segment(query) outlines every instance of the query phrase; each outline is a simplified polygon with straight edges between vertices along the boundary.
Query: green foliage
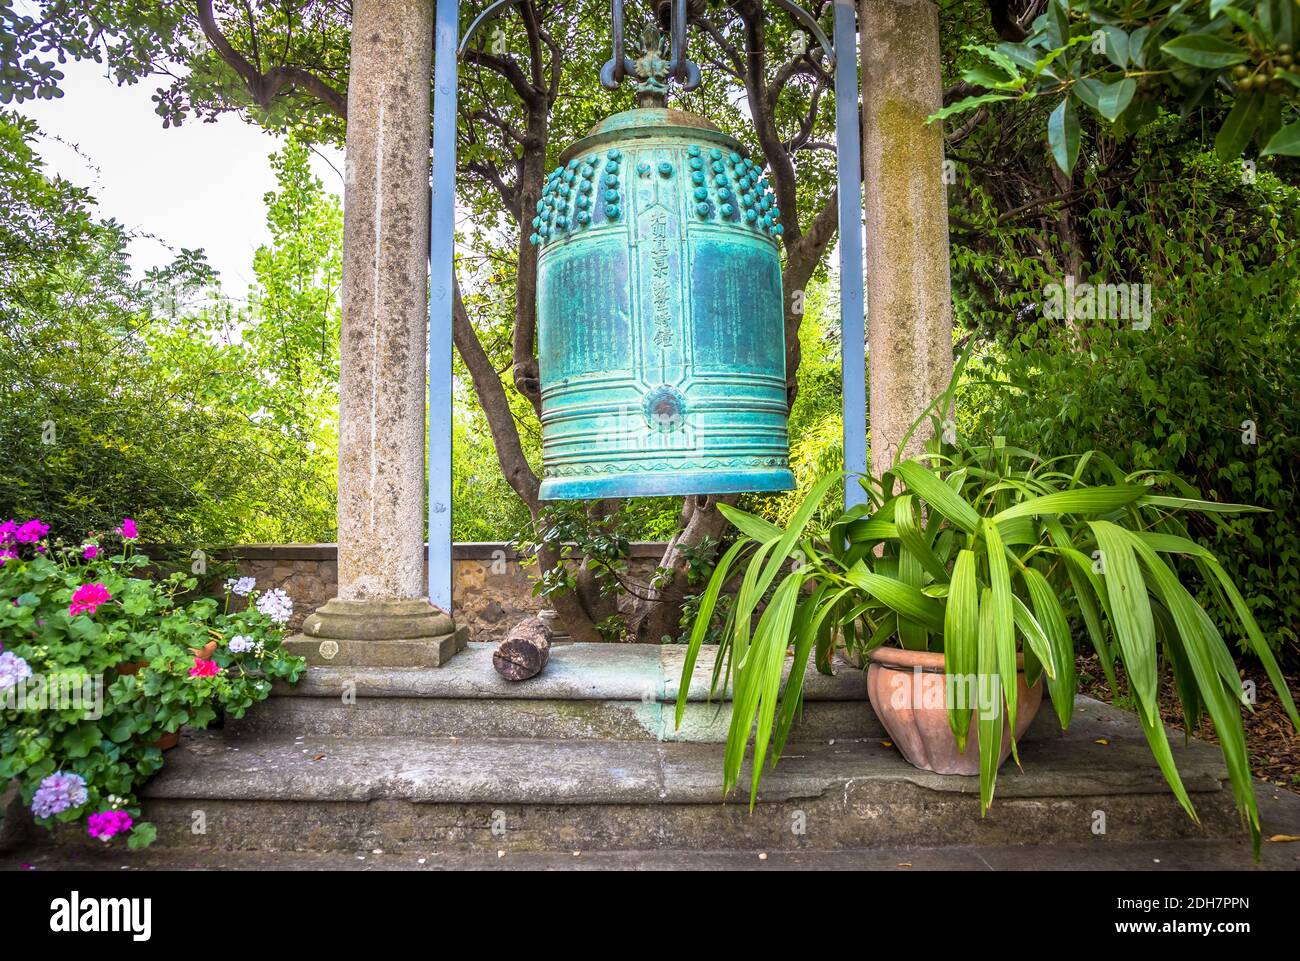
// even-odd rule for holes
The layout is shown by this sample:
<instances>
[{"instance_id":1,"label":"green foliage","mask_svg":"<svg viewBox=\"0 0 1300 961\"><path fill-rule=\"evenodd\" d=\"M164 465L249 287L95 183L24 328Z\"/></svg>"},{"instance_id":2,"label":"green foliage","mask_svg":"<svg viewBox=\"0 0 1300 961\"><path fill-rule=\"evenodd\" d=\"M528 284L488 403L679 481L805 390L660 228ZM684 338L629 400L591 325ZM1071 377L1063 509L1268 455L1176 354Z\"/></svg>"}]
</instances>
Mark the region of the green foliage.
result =
<instances>
[{"instance_id":1,"label":"green foliage","mask_svg":"<svg viewBox=\"0 0 1300 961\"><path fill-rule=\"evenodd\" d=\"M243 470L253 471L231 434L230 417L202 401L209 385L221 375L225 359L218 351L206 351L187 366L155 363L151 339L168 334L169 321L155 315L154 305L164 292L183 295L212 279L201 257L190 252L170 268L137 282L129 278L126 232L113 222L96 221L91 214L92 198L83 190L45 176L31 146L37 135L32 123L11 114L0 114L0 191L7 199L0 212L0 361L0 439L11 460L0 476L0 514L41 515L59 529L102 530L130 509L167 536L180 532L173 518L191 516L235 487Z\"/></svg>"},{"instance_id":2,"label":"green foliage","mask_svg":"<svg viewBox=\"0 0 1300 961\"><path fill-rule=\"evenodd\" d=\"M1207 587L1214 606L1261 662L1298 730L1300 721L1280 669L1236 585L1213 554L1188 537L1188 519L1251 512L1256 508L1198 500L1177 477L1148 471L1126 474L1096 453L1051 459L1000 444L943 451L933 444L927 458L904 461L879 480L863 480L870 501L819 529L811 525L819 502L839 474L822 479L783 529L737 509L722 509L741 535L716 568L700 607L684 667L676 717L680 724L689 680L718 595L735 574L743 574L716 653L713 690L732 687L733 709L724 769L725 789L735 788L748 743L753 740L752 806L770 746L775 765L798 712L808 657L828 674L838 627L850 648L865 652L891 642L909 649L944 652L947 673L977 680L972 691L994 691L994 697L947 705L951 727L963 751L973 718L979 729L981 810L993 800L1004 725L1014 733L1018 706L1017 654L1030 685L1044 677L1062 727L1070 723L1075 693L1075 635L1084 633L1113 681L1113 662L1122 662L1137 700L1138 714L1154 756L1187 814L1197 816L1179 777L1158 710L1158 673L1167 670L1176 679L1188 730L1207 714L1216 728L1236 800L1258 847L1260 827L1240 711L1250 707L1223 636L1186 585ZM1082 477L1093 462L1108 476L1105 484L1088 484ZM780 678L790 644L795 652L783 690Z\"/></svg>"},{"instance_id":3,"label":"green foliage","mask_svg":"<svg viewBox=\"0 0 1300 961\"><path fill-rule=\"evenodd\" d=\"M809 489L828 472L840 469L843 465L841 367L841 345L839 325L839 306L835 288L830 281L814 279L806 292L803 317L799 330L801 361L796 375L797 391L788 422L790 441L790 463L796 482L795 490L779 495L750 495L741 500L741 506L776 523L787 522ZM843 508L842 492L837 489L829 494L820 510L833 514Z\"/></svg>"},{"instance_id":4,"label":"green foliage","mask_svg":"<svg viewBox=\"0 0 1300 961\"><path fill-rule=\"evenodd\" d=\"M963 71L963 81L984 92L962 99L937 112L936 118L961 114L999 101L1045 99L1055 105L1047 120L1047 137L1054 162L1068 174L1078 160L1081 134L1079 110L1085 110L1111 126L1121 138L1158 119L1160 101L1177 105L1184 114L1198 108L1225 105L1215 142L1221 159L1236 159L1253 140L1262 154L1300 155L1300 127L1295 108L1300 96L1300 67L1293 56L1300 45L1300 11L1292 0L1215 0L1200 2L1157 0L1051 0L1023 43L967 44L979 59Z\"/></svg>"},{"instance_id":5,"label":"green foliage","mask_svg":"<svg viewBox=\"0 0 1300 961\"><path fill-rule=\"evenodd\" d=\"M575 590L580 567L590 572L600 595L613 598L625 584L631 545L616 514L602 514L583 501L556 501L545 506L531 532L515 542L514 546L527 563L536 563L542 551L554 554L560 562L541 571L533 586L533 595L552 598Z\"/></svg>"},{"instance_id":6,"label":"green foliage","mask_svg":"<svg viewBox=\"0 0 1300 961\"><path fill-rule=\"evenodd\" d=\"M224 601L196 595L197 582L184 574L154 575L148 557L133 552L128 540L110 557L100 538L64 545L62 540L16 543L11 531L0 536L0 641L6 661L0 674L0 781L18 778L25 802L30 804L42 781L59 771L85 779L86 800L44 819L43 823L79 821L104 810L124 810L138 818L135 790L164 764L157 740L184 727L204 728L222 712L236 719L269 694L273 679L295 682L306 664L283 651L281 623L270 604L264 613L254 591L245 610L233 610L229 592ZM110 597L92 609L73 612L74 595L86 585L100 585ZM153 839L152 825L137 823L128 842L133 850ZM87 560L85 544L95 545L99 554Z\"/></svg>"},{"instance_id":7,"label":"green foliage","mask_svg":"<svg viewBox=\"0 0 1300 961\"><path fill-rule=\"evenodd\" d=\"M126 249L131 236L117 223L95 220L90 193L44 173L33 147L38 135L30 120L0 113L0 242L0 440L10 457L10 467L0 474L0 514L44 517L56 530L106 530L129 510L161 540L188 545L245 540L329 540L334 526L335 429L341 217L338 203L308 171L306 149L292 141L273 161L280 189L267 197L272 243L257 252L251 311L239 311L213 293L214 276L199 252L184 250L173 265L134 280Z\"/></svg>"},{"instance_id":8,"label":"green foliage","mask_svg":"<svg viewBox=\"0 0 1300 961\"><path fill-rule=\"evenodd\" d=\"M289 136L282 151L270 156L278 188L264 197L271 242L256 251L253 264L256 279L247 313L238 318L238 329L227 334L240 353L243 368L228 383L235 406L257 430L261 457L271 466L274 482L259 489L257 502L243 520L243 537L249 540L331 540L336 522L337 426L343 234L342 204L309 169L310 149L296 136Z\"/></svg>"},{"instance_id":9,"label":"green foliage","mask_svg":"<svg viewBox=\"0 0 1300 961\"><path fill-rule=\"evenodd\" d=\"M960 432L986 443L1001 435L1012 445L1058 450L1102 449L1128 470L1149 469L1181 475L1207 500L1258 504L1269 512L1233 516L1220 525L1193 521L1191 533L1223 561L1274 648L1290 661L1300 655L1300 552L1295 545L1293 517L1300 506L1300 373L1300 282L1293 265L1300 235L1300 191L1262 170L1254 176L1178 140L1176 124L1158 125L1139 139L1130 178L1120 192L1089 179L1079 218L1092 262L1076 280L1076 306L1086 306L1086 291L1107 284L1149 284L1150 314L1045 317L1046 290L1065 284L1065 265L1023 245L1033 229L995 225L981 246L954 249L957 317L982 341L984 377L963 389L958 406Z\"/></svg>"}]
</instances>

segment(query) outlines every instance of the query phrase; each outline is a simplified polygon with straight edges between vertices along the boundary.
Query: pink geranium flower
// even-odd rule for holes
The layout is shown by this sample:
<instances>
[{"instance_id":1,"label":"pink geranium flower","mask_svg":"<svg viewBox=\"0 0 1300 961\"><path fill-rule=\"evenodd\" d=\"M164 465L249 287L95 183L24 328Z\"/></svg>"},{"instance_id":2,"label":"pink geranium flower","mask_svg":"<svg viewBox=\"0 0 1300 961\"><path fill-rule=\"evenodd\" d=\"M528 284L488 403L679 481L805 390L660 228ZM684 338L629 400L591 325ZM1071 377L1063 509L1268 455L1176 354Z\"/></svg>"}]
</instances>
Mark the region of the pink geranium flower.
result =
<instances>
[{"instance_id":1,"label":"pink geranium flower","mask_svg":"<svg viewBox=\"0 0 1300 961\"><path fill-rule=\"evenodd\" d=\"M98 545L93 544L84 544L82 555L84 560L92 560L98 557L99 551Z\"/></svg>"},{"instance_id":2,"label":"pink geranium flower","mask_svg":"<svg viewBox=\"0 0 1300 961\"><path fill-rule=\"evenodd\" d=\"M19 543L36 543L48 534L49 526L36 519L32 519L19 526L13 534L13 540Z\"/></svg>"},{"instance_id":3,"label":"pink geranium flower","mask_svg":"<svg viewBox=\"0 0 1300 961\"><path fill-rule=\"evenodd\" d=\"M130 830L133 825L133 819L126 811L118 810L108 810L90 815L87 820L88 832L90 836L106 842L116 835Z\"/></svg>"},{"instance_id":4,"label":"pink geranium flower","mask_svg":"<svg viewBox=\"0 0 1300 961\"><path fill-rule=\"evenodd\" d=\"M216 676L221 673L221 669L215 661L195 657L194 665L189 671L190 677L211 677Z\"/></svg>"},{"instance_id":5,"label":"pink geranium flower","mask_svg":"<svg viewBox=\"0 0 1300 961\"><path fill-rule=\"evenodd\" d=\"M98 582L81 586L73 593L69 607L69 616L76 616L84 612L93 615L99 606L106 603L112 599L112 595L103 584Z\"/></svg>"},{"instance_id":6,"label":"pink geranium flower","mask_svg":"<svg viewBox=\"0 0 1300 961\"><path fill-rule=\"evenodd\" d=\"M117 531L124 540L132 540L138 538L138 532L136 522L132 519L126 516L122 521Z\"/></svg>"}]
</instances>

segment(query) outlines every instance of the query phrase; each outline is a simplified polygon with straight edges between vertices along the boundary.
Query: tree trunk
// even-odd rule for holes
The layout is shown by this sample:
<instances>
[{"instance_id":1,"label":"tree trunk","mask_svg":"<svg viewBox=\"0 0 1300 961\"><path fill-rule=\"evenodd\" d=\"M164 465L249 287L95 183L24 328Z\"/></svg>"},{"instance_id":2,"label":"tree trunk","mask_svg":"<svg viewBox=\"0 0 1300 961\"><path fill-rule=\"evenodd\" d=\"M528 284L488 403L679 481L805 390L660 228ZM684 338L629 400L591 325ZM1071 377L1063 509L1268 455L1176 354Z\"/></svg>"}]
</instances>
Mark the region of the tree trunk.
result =
<instances>
[{"instance_id":1,"label":"tree trunk","mask_svg":"<svg viewBox=\"0 0 1300 961\"><path fill-rule=\"evenodd\" d=\"M526 680L539 674L548 664L551 645L551 630L538 618L532 617L515 626L499 644L493 654L493 666L498 674L510 681Z\"/></svg>"},{"instance_id":2,"label":"tree trunk","mask_svg":"<svg viewBox=\"0 0 1300 961\"><path fill-rule=\"evenodd\" d=\"M869 366L872 472L879 476L897 460L919 453L930 431L923 425L904 446L903 439L914 422L945 389L951 377L953 356L947 200L942 174L944 147L941 123L927 124L927 118L941 107L943 95L937 10L930 0L861 0L859 8L863 70L863 127L869 344Z\"/></svg>"}]
</instances>

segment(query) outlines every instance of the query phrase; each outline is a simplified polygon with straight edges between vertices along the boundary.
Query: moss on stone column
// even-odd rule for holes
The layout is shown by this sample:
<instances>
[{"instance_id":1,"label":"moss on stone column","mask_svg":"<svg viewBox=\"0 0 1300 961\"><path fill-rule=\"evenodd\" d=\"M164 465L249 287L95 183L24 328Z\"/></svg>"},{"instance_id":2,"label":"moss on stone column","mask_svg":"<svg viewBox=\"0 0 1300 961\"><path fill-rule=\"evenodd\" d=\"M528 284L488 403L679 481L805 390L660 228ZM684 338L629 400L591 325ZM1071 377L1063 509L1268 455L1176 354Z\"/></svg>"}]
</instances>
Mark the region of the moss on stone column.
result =
<instances>
[{"instance_id":1,"label":"moss on stone column","mask_svg":"<svg viewBox=\"0 0 1300 961\"><path fill-rule=\"evenodd\" d=\"M864 150L871 454L873 474L889 469L909 427L948 383L952 369L952 329L946 188L942 177L944 148L941 124L925 122L943 103L937 10L929 0L861 0L859 8L863 82L863 146ZM918 453L928 432L922 428L913 438L902 456Z\"/></svg>"}]
</instances>

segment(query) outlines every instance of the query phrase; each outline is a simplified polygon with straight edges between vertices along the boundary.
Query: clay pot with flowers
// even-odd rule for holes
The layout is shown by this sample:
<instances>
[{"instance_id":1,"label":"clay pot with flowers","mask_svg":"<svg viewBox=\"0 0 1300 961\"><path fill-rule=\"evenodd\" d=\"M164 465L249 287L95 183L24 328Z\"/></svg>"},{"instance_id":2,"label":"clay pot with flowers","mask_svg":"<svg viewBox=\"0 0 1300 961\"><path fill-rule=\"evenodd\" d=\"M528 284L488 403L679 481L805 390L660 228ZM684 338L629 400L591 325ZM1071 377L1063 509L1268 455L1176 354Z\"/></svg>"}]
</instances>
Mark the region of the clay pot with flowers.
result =
<instances>
[{"instance_id":1,"label":"clay pot with flowers","mask_svg":"<svg viewBox=\"0 0 1300 961\"><path fill-rule=\"evenodd\" d=\"M0 522L0 780L18 779L24 799L40 824L81 821L90 837L107 842L124 837L133 849L152 842L154 827L141 821L136 789L163 765L163 752L184 727L199 729L210 725L221 710L236 718L269 694L274 679L296 682L305 664L282 649L283 627L293 607L282 591L259 592L251 581L229 582L224 600L194 596L199 583L186 572L158 576L155 565L133 547L140 529L127 517L112 535L69 543L50 539L48 527L38 520Z\"/></svg>"}]
</instances>

